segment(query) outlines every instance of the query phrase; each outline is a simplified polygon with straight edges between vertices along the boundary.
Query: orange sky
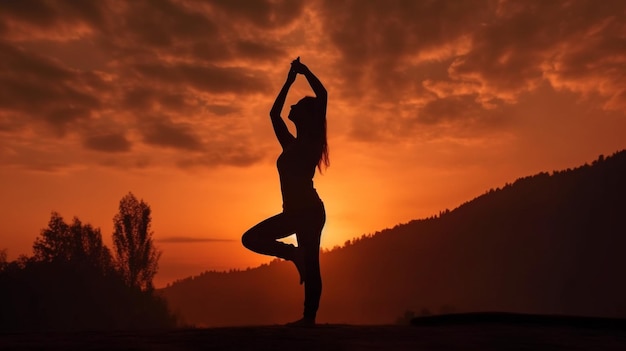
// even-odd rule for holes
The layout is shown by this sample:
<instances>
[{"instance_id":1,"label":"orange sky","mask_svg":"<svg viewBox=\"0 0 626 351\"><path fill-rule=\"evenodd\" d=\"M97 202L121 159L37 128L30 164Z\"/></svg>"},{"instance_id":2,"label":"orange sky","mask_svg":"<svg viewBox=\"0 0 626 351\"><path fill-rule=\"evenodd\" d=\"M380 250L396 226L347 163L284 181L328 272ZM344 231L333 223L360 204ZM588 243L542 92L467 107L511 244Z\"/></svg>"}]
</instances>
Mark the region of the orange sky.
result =
<instances>
[{"instance_id":1,"label":"orange sky","mask_svg":"<svg viewBox=\"0 0 626 351\"><path fill-rule=\"evenodd\" d=\"M450 209L488 190L537 172L573 167L626 147L626 3L622 1L334 1L236 1L148 0L144 1L0 1L0 249L7 249L10 259L31 252L32 243L55 210L70 221L73 216L100 228L108 246L119 199L130 191L152 206L154 236L163 252L156 286L208 270L253 267L270 259L246 251L238 242L242 231L282 209L275 162L280 150L267 116L292 59L297 56L317 74L329 91L328 121L331 167L314 181L329 213L322 245L328 249L351 238ZM287 106L311 91L300 77L288 97Z\"/></svg>"}]
</instances>

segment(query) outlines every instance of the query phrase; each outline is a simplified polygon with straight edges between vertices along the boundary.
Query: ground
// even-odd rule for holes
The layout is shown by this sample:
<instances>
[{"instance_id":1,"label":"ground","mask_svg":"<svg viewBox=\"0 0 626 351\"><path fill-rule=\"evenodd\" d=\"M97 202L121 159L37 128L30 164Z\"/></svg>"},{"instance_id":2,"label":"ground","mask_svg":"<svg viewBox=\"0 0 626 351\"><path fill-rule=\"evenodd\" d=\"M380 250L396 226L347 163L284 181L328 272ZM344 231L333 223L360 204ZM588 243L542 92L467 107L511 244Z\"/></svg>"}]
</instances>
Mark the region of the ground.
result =
<instances>
[{"instance_id":1,"label":"ground","mask_svg":"<svg viewBox=\"0 0 626 351\"><path fill-rule=\"evenodd\" d=\"M626 350L626 330L619 328L597 328L532 324L481 323L427 326L380 326L322 325L312 328L297 328L278 326L266 326L148 331L86 332L62 333L24 333L0 334L0 349L101 350L205 350L209 349L224 350L321 350L325 351L342 350L536 350Z\"/></svg>"}]
</instances>

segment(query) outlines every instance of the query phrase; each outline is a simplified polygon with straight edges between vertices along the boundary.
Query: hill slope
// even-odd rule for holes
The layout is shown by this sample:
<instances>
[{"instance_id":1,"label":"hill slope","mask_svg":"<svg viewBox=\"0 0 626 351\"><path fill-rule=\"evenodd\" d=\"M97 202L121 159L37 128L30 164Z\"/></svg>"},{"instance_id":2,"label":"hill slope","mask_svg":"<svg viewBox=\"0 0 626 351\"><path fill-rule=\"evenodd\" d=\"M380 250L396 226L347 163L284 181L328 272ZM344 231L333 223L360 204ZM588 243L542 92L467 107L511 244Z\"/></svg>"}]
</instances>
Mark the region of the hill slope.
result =
<instances>
[{"instance_id":1,"label":"hill slope","mask_svg":"<svg viewBox=\"0 0 626 351\"><path fill-rule=\"evenodd\" d=\"M615 317L626 317L626 282L623 278L626 260L626 150L607 158L601 157L592 164L551 174L543 173L519 179L513 184L489 192L435 218L412 221L355 241L342 248L321 255L324 288L319 315L320 322L343 323L391 323L406 310L420 311L426 308L435 313L448 312L494 311ZM298 284L295 268L289 262L276 261L258 268L227 273L209 272L177 282L162 291L172 307L187 323L205 326L240 325L281 323L297 318L301 311L303 291Z\"/></svg>"}]
</instances>

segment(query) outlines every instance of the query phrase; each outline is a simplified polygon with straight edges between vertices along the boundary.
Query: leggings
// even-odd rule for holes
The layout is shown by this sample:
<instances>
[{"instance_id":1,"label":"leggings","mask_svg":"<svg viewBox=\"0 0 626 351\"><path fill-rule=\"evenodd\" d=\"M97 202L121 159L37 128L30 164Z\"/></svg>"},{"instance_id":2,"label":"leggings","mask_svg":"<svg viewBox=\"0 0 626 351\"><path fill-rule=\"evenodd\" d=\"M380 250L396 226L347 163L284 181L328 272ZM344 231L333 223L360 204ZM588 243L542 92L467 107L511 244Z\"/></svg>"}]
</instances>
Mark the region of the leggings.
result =
<instances>
[{"instance_id":1,"label":"leggings","mask_svg":"<svg viewBox=\"0 0 626 351\"><path fill-rule=\"evenodd\" d=\"M245 247L257 253L278 257L287 260L294 261L297 250L303 250L299 253L304 255L304 286L305 290L304 309L304 318L314 320L319 306L322 288L319 258L321 232L325 222L325 210L322 202L320 204L310 208L293 211L285 211L259 223L242 235L242 242ZM295 234L299 248L276 240Z\"/></svg>"}]
</instances>

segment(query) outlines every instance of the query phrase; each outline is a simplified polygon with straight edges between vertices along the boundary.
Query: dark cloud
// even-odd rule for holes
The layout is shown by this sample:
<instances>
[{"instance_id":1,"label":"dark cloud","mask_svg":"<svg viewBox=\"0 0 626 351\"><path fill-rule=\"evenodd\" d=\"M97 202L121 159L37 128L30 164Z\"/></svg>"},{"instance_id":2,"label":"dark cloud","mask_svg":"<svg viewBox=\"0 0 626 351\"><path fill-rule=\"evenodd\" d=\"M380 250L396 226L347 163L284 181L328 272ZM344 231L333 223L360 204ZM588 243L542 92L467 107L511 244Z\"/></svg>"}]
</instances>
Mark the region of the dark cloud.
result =
<instances>
[{"instance_id":1,"label":"dark cloud","mask_svg":"<svg viewBox=\"0 0 626 351\"><path fill-rule=\"evenodd\" d=\"M160 95L158 91L152 88L144 86L133 86L135 87L130 87L121 92L121 99L120 103L123 107L125 109L141 111L149 111L157 100Z\"/></svg>"},{"instance_id":2,"label":"dark cloud","mask_svg":"<svg viewBox=\"0 0 626 351\"><path fill-rule=\"evenodd\" d=\"M278 78L273 76L278 62L288 62L288 56L320 53L314 68L328 87L332 100L355 107L345 111L355 122L351 129L352 136L361 140L387 140L427 133L426 129L455 124L478 131L500 124L504 104L515 105L522 94L537 92L540 85L571 91L601 100L605 109L626 110L626 89L623 16L626 5L623 1L504 1L482 0L454 1L400 1L319 0L311 2L282 0L216 0L208 2L192 0L84 1L0 1L0 132L34 131L40 138L69 136L87 150L100 151L98 163L110 152L123 159L118 164L133 164L142 143L152 147L189 151L171 161L182 167L245 166L262 160L264 153L243 121L221 116L257 114L261 98L271 104Z\"/></svg>"},{"instance_id":3,"label":"dark cloud","mask_svg":"<svg viewBox=\"0 0 626 351\"><path fill-rule=\"evenodd\" d=\"M161 120L149 121L150 123L141 131L145 142L152 145L191 151L195 151L202 150L202 142L198 135L193 132L192 126L185 124L177 124L162 118Z\"/></svg>"},{"instance_id":4,"label":"dark cloud","mask_svg":"<svg viewBox=\"0 0 626 351\"><path fill-rule=\"evenodd\" d=\"M355 63L382 61L397 61L409 55L434 48L453 41L478 27L489 11L489 1L405 1L365 2L356 0L338 1L327 0L322 2L322 17L332 43L339 49L346 60Z\"/></svg>"},{"instance_id":5,"label":"dark cloud","mask_svg":"<svg viewBox=\"0 0 626 351\"><path fill-rule=\"evenodd\" d=\"M78 38L80 39L67 40L62 42L50 40L35 40L24 42L20 42L19 46L25 50L31 52L45 53L47 57L52 58L58 63L62 64L67 69L71 69L84 72L91 72L105 67L110 58L110 53L97 43L91 38Z\"/></svg>"},{"instance_id":6,"label":"dark cloud","mask_svg":"<svg viewBox=\"0 0 626 351\"><path fill-rule=\"evenodd\" d=\"M257 60L273 60L277 58L287 56L287 52L279 47L277 47L277 43L272 43L268 44L249 40L241 40L235 44L237 54L241 57L244 57Z\"/></svg>"},{"instance_id":7,"label":"dark cloud","mask_svg":"<svg viewBox=\"0 0 626 351\"><path fill-rule=\"evenodd\" d=\"M96 135L89 137L84 140L84 146L89 149L97 151L115 153L131 151L131 144L126 138L124 134L109 133L105 134Z\"/></svg>"},{"instance_id":8,"label":"dark cloud","mask_svg":"<svg viewBox=\"0 0 626 351\"><path fill-rule=\"evenodd\" d=\"M266 33L245 30L245 24L260 25L265 29L282 27L298 18L291 16L293 8L300 9L301 4L292 0L285 3L246 2L244 6L234 6L230 3L158 0L129 2L118 13L125 21L112 20L108 30L112 36L103 31L100 40L117 52L120 59L125 60L132 54L149 57L153 55L175 56L198 62L227 64L232 60L251 60L264 61L273 60L285 55L285 51L275 45ZM290 21L284 21L282 17L290 17ZM141 47L136 46L141 42Z\"/></svg>"},{"instance_id":9,"label":"dark cloud","mask_svg":"<svg viewBox=\"0 0 626 351\"><path fill-rule=\"evenodd\" d=\"M467 123L469 113L476 129L499 125L502 118L493 118L503 104L516 104L521 94L535 91L548 82L553 88L603 96L606 109L625 109L626 103L623 99L626 83L623 67L626 63L624 51L624 16L626 5L623 1L608 1L601 4L595 1L399 1L374 2L329 0L320 2L318 8L328 40L340 54L335 72L344 85L340 91L342 98L358 104L382 105L395 104L394 118L382 117L372 108L354 121L353 134L361 139L385 139L377 128L383 127L402 135L403 128L411 124ZM415 100L419 103L406 103Z\"/></svg>"},{"instance_id":10,"label":"dark cloud","mask_svg":"<svg viewBox=\"0 0 626 351\"><path fill-rule=\"evenodd\" d=\"M145 169L156 165L160 165L163 163L155 162L153 158L148 155L136 155L130 154L125 157L120 157L119 153L112 156L111 157L112 153L108 153L109 157L103 157L98 159L98 164L105 167L111 168L115 168L124 170L135 169Z\"/></svg>"},{"instance_id":11,"label":"dark cloud","mask_svg":"<svg viewBox=\"0 0 626 351\"><path fill-rule=\"evenodd\" d=\"M0 62L3 75L19 76L20 78L31 79L40 78L44 81L66 81L72 78L74 73L57 63L44 56L20 49L18 46L7 43L0 43Z\"/></svg>"},{"instance_id":12,"label":"dark cloud","mask_svg":"<svg viewBox=\"0 0 626 351\"><path fill-rule=\"evenodd\" d=\"M212 113L219 116L222 116L234 113L240 110L239 109L239 108L235 106L229 105L222 105L210 104L212 105L207 105L206 108Z\"/></svg>"},{"instance_id":13,"label":"dark cloud","mask_svg":"<svg viewBox=\"0 0 626 351\"><path fill-rule=\"evenodd\" d=\"M262 92L268 90L268 83L266 78L262 72L244 68L220 67L212 65L169 64L147 63L135 65L135 70L147 80L155 80L164 84L186 86L190 86L202 91L217 93L245 93Z\"/></svg>"},{"instance_id":14,"label":"dark cloud","mask_svg":"<svg viewBox=\"0 0 626 351\"><path fill-rule=\"evenodd\" d=\"M202 38L206 40L214 40L218 33L218 27L211 19L199 12L175 2L164 0L152 0L148 1L135 1L126 3L125 24L129 37L128 43L141 43L145 45L159 47L174 47L178 41L188 41L197 38Z\"/></svg>"},{"instance_id":15,"label":"dark cloud","mask_svg":"<svg viewBox=\"0 0 626 351\"><path fill-rule=\"evenodd\" d=\"M4 114L0 113L0 132L9 133L14 132L18 132L24 128L26 123L23 118L16 117L9 114Z\"/></svg>"},{"instance_id":16,"label":"dark cloud","mask_svg":"<svg viewBox=\"0 0 626 351\"><path fill-rule=\"evenodd\" d=\"M91 31L104 27L105 21L106 1L92 1L36 0L32 1L0 1L0 20L1 26L7 28L2 34L5 38L13 40L23 40L26 36L35 37L45 37L59 39L65 39L79 36L79 31Z\"/></svg>"},{"instance_id":17,"label":"dark cloud","mask_svg":"<svg viewBox=\"0 0 626 351\"><path fill-rule=\"evenodd\" d=\"M161 113L166 111L172 114L183 115L192 115L201 113L202 106L204 105L204 101L184 87L176 86L177 89L171 86L151 85L147 84L143 85L139 84L122 90L121 88L119 106L125 111L130 111L141 120L141 116L152 113Z\"/></svg>"},{"instance_id":18,"label":"dark cloud","mask_svg":"<svg viewBox=\"0 0 626 351\"><path fill-rule=\"evenodd\" d=\"M51 173L63 171L70 168L72 164L69 159L70 157L67 152L62 152L63 148L56 144L50 143L40 140L30 143L18 142L10 143L6 142L15 138L14 135L8 135L2 139L3 146L0 149L0 164L7 168L13 168L24 169L30 171Z\"/></svg>"},{"instance_id":19,"label":"dark cloud","mask_svg":"<svg viewBox=\"0 0 626 351\"><path fill-rule=\"evenodd\" d=\"M109 1L93 2L52 1L30 2L2 2L0 13L0 103L3 107L0 117L2 132L13 132L24 128L31 122L43 124L57 136L77 135L85 149L109 153L122 153L129 159L109 162L99 157L97 163L128 166L138 157L131 155L131 143L124 134L109 131L126 130L140 137L139 141L151 146L170 148L195 152L194 161L178 161L181 168L192 164L208 168L216 164L248 165L260 159L260 155L247 151L248 136L234 135L239 146L228 145L228 141L207 139L193 126L198 115L207 115L208 119L242 110L240 106L211 102L207 94L235 94L239 96L268 92L269 83L265 71L247 66L244 60L267 61L286 54L275 41L255 40L255 36L266 36L261 32L239 32L241 24L277 29L296 19L293 15L302 9L301 3L289 2L273 5L269 2L254 4L263 8L261 12L248 12L228 5L160 0L124 2ZM227 61L234 58L241 61L236 66ZM166 116L153 119L145 116ZM238 18L239 23L230 20Z\"/></svg>"},{"instance_id":20,"label":"dark cloud","mask_svg":"<svg viewBox=\"0 0 626 351\"><path fill-rule=\"evenodd\" d=\"M186 52L187 55L200 61L204 61L214 63L222 63L234 58L233 48L231 46L224 43L218 39L213 40L201 40L195 41L180 49L181 51Z\"/></svg>"},{"instance_id":21,"label":"dark cloud","mask_svg":"<svg viewBox=\"0 0 626 351\"><path fill-rule=\"evenodd\" d=\"M8 44L0 44L0 103L4 110L0 114L9 115L13 118L23 118L48 123L50 127L62 135L71 124L76 121L89 118L92 112L101 107L100 99L92 92L98 91L98 80L95 76L72 71L51 60L36 54L25 51Z\"/></svg>"},{"instance_id":22,"label":"dark cloud","mask_svg":"<svg viewBox=\"0 0 626 351\"><path fill-rule=\"evenodd\" d=\"M304 1L300 0L280 0L276 1L268 0L251 1L243 0L215 0L210 3L216 9L221 10L223 14L227 16L230 21L239 19L243 19L247 22L259 27L271 29L272 28L282 27L290 24L298 19L304 7Z\"/></svg>"},{"instance_id":23,"label":"dark cloud","mask_svg":"<svg viewBox=\"0 0 626 351\"><path fill-rule=\"evenodd\" d=\"M202 149L192 153L180 153L176 155L176 165L184 169L209 168L220 166L246 167L265 159L268 154L267 143L273 140L259 136L271 131L271 127L266 122L262 124L267 128L263 131L255 130L255 122L251 121L249 117L237 115L232 115L233 108L218 105L221 115L215 114L213 105L206 105L202 120L195 121L193 130L202 136Z\"/></svg>"},{"instance_id":24,"label":"dark cloud","mask_svg":"<svg viewBox=\"0 0 626 351\"><path fill-rule=\"evenodd\" d=\"M38 1L4 1L0 2L0 10L4 15L4 19L10 18L21 21L38 25L44 27L50 26L54 24L58 16L58 12L52 3L42 0Z\"/></svg>"},{"instance_id":25,"label":"dark cloud","mask_svg":"<svg viewBox=\"0 0 626 351\"><path fill-rule=\"evenodd\" d=\"M206 150L203 154L191 157L185 156L178 161L178 167L192 169L190 168L206 167L211 168L217 166L222 166L226 165L230 166L243 167L249 166L258 162L263 159L264 154L252 145L239 145L223 144L216 147Z\"/></svg>"},{"instance_id":26,"label":"dark cloud","mask_svg":"<svg viewBox=\"0 0 626 351\"><path fill-rule=\"evenodd\" d=\"M110 11L120 18L112 18L109 24L100 31L99 40L113 51L119 59L125 61L132 57L140 57L150 58L157 55L184 58L188 61L211 63L229 64L231 60L246 60L265 61L274 60L284 56L286 52L279 47L280 44L263 32L246 29L246 25L262 26L264 30L283 27L297 19L296 15L302 7L300 2L290 1L283 3L257 1L235 6L230 2L177 1L159 0L157 1L139 1L127 2L119 11ZM289 22L282 19L289 17Z\"/></svg>"},{"instance_id":27,"label":"dark cloud","mask_svg":"<svg viewBox=\"0 0 626 351\"><path fill-rule=\"evenodd\" d=\"M0 21L0 37L3 37L7 35L9 31L9 29L5 21Z\"/></svg>"},{"instance_id":28,"label":"dark cloud","mask_svg":"<svg viewBox=\"0 0 626 351\"><path fill-rule=\"evenodd\" d=\"M189 108L186 100L190 94L185 94L186 90L182 89L178 91L169 87L160 87L152 85L136 83L136 85L127 87L121 91L120 98L120 103L124 109L131 110L138 112L143 111L150 111L161 107L166 110L170 110L183 112L187 112Z\"/></svg>"},{"instance_id":29,"label":"dark cloud","mask_svg":"<svg viewBox=\"0 0 626 351\"><path fill-rule=\"evenodd\" d=\"M535 88L548 71L555 70L558 77L571 71L582 73L591 67L596 68L591 75L608 81L619 64L623 64L623 15L626 8L626 2L608 1L600 5L594 1L557 1L539 2L517 1L387 1L383 2L337 1L321 1L320 9L329 40L341 54L341 64L347 90L363 81L363 86L388 91L391 87L394 95L416 85L410 84L413 75L406 75L406 66L419 66L431 60L447 62L451 80L479 81L490 94L514 95ZM613 64L608 63L607 57L622 57ZM552 62L557 67L549 67Z\"/></svg>"},{"instance_id":30,"label":"dark cloud","mask_svg":"<svg viewBox=\"0 0 626 351\"><path fill-rule=\"evenodd\" d=\"M189 105L186 100L188 95L181 92L168 92L170 93L165 93L160 96L158 100L159 105L166 110L175 111L185 111Z\"/></svg>"},{"instance_id":31,"label":"dark cloud","mask_svg":"<svg viewBox=\"0 0 626 351\"><path fill-rule=\"evenodd\" d=\"M489 10L488 1L376 1L366 2L353 0L345 1L328 1L322 1L321 15L329 40L341 54L341 64L344 69L345 80L348 87L358 85L365 76L371 78L373 82L362 82L367 86L384 86L381 90L386 90L387 82L395 82L395 93L404 87L408 77L396 68L406 65L406 59L418 56L429 51L438 50L466 35L477 28Z\"/></svg>"},{"instance_id":32,"label":"dark cloud","mask_svg":"<svg viewBox=\"0 0 626 351\"><path fill-rule=\"evenodd\" d=\"M484 105L478 101L478 94L471 95L456 95L430 101L425 106L420 109L416 118L416 122L427 125L438 124L447 124L456 125L462 128L478 124L494 124L499 117L501 119L506 117L496 113L498 108L503 103L494 101L491 102L492 107L485 109Z\"/></svg>"},{"instance_id":33,"label":"dark cloud","mask_svg":"<svg viewBox=\"0 0 626 351\"><path fill-rule=\"evenodd\" d=\"M451 66L451 76L456 79L479 81L488 93L516 95L521 92L534 89L551 73L556 80L564 79L568 81L567 73L571 68L578 77L572 77L571 81L579 80L579 84L586 84L586 78L593 77L605 81L613 81L612 76L618 62L611 64L609 57L623 57L618 61L624 62L623 50L618 47L623 44L623 22L615 18L616 10L623 13L626 8L626 2L607 1L600 5L596 2L589 1L559 2L555 1L541 2L527 2L505 1L500 3L496 11L489 21L472 35L472 48L468 53L457 58ZM589 90L597 89L588 85Z\"/></svg>"},{"instance_id":34,"label":"dark cloud","mask_svg":"<svg viewBox=\"0 0 626 351\"><path fill-rule=\"evenodd\" d=\"M72 124L82 119L89 119L91 114L91 109L68 105L70 106L62 106L54 107L48 110L43 119L51 126L53 131L55 131L58 136L64 136Z\"/></svg>"},{"instance_id":35,"label":"dark cloud","mask_svg":"<svg viewBox=\"0 0 626 351\"><path fill-rule=\"evenodd\" d=\"M201 243L222 242L230 242L235 241L230 239L207 238L188 237L178 236L174 237L170 237L160 238L156 239L157 242L164 243Z\"/></svg>"}]
</instances>

